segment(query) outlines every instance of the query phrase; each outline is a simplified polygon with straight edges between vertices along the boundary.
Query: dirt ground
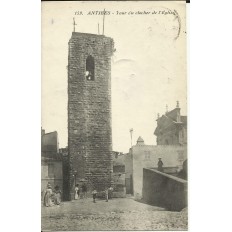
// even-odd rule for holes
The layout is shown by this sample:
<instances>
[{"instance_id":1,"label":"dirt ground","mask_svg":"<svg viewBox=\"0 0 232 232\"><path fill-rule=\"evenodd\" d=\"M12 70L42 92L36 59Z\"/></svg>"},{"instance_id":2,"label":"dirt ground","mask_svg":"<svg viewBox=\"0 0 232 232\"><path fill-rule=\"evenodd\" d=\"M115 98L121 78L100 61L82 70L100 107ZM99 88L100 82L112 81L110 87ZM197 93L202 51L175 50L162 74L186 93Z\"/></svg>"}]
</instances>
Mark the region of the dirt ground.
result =
<instances>
[{"instance_id":1,"label":"dirt ground","mask_svg":"<svg viewBox=\"0 0 232 232\"><path fill-rule=\"evenodd\" d=\"M57 231L105 230L187 230L188 225L187 210L183 210L182 212L174 212L166 211L162 208L149 205L136 201L132 198L126 198L112 199L107 202L103 200L99 200L95 203L93 203L91 198L68 202L62 202L61 206L46 207L42 206L42 230Z\"/></svg>"}]
</instances>

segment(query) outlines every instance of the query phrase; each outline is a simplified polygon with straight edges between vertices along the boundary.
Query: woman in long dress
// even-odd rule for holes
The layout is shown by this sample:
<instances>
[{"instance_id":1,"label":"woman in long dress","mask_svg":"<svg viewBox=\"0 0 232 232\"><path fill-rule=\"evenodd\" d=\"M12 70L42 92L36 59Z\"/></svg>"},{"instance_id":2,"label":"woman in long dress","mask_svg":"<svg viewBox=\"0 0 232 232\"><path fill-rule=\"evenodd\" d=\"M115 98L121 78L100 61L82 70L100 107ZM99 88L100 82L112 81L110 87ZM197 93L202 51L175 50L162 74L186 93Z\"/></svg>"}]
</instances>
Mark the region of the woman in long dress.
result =
<instances>
[{"instance_id":1,"label":"woman in long dress","mask_svg":"<svg viewBox=\"0 0 232 232\"><path fill-rule=\"evenodd\" d=\"M53 205L51 197L52 197L52 188L50 184L48 183L44 198L44 206L48 207Z\"/></svg>"},{"instance_id":2,"label":"woman in long dress","mask_svg":"<svg viewBox=\"0 0 232 232\"><path fill-rule=\"evenodd\" d=\"M79 197L79 187L78 186L80 185L76 184L75 189L75 194L74 198L76 201Z\"/></svg>"},{"instance_id":3,"label":"woman in long dress","mask_svg":"<svg viewBox=\"0 0 232 232\"><path fill-rule=\"evenodd\" d=\"M57 187L56 185L55 190L55 203L56 205L60 205L61 201L61 191L58 185Z\"/></svg>"}]
</instances>

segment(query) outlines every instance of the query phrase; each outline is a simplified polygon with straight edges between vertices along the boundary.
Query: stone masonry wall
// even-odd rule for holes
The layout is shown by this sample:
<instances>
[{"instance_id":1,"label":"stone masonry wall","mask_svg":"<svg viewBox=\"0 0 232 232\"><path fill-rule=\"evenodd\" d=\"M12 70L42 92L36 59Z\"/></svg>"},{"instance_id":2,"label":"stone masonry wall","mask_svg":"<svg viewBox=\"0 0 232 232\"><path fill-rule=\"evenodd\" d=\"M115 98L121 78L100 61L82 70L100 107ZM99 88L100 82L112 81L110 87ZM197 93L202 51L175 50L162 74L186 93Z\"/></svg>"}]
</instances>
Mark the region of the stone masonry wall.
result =
<instances>
[{"instance_id":1,"label":"stone masonry wall","mask_svg":"<svg viewBox=\"0 0 232 232\"><path fill-rule=\"evenodd\" d=\"M113 51L114 44L112 39L101 35L89 34L73 32L69 44L68 71L68 144L69 154L70 172L69 177L70 191L73 191L75 181L79 182L82 177L86 179L89 192L93 190L102 191L106 186L110 186L112 169L112 142L111 119L111 58ZM86 58L90 55L94 58L95 68L94 72L95 76L95 80L86 80L85 74L86 68ZM75 173L76 179L74 182L74 174Z\"/></svg>"},{"instance_id":2,"label":"stone masonry wall","mask_svg":"<svg viewBox=\"0 0 232 232\"><path fill-rule=\"evenodd\" d=\"M177 211L181 210L187 206L187 181L155 170L143 168L143 200L148 203L153 204L157 206L164 207L169 210Z\"/></svg>"}]
</instances>

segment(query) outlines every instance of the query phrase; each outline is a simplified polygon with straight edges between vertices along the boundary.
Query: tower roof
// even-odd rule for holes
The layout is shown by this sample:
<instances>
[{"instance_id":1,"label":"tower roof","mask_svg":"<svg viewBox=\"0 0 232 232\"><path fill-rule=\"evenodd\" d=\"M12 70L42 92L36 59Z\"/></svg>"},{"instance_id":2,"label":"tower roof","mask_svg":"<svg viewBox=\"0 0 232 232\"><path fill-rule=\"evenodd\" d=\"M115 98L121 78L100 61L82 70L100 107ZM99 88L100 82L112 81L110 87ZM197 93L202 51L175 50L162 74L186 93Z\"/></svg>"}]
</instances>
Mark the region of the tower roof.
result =
<instances>
[{"instance_id":1,"label":"tower roof","mask_svg":"<svg viewBox=\"0 0 232 232\"><path fill-rule=\"evenodd\" d=\"M140 135L139 138L137 140L137 145L144 145L144 141L142 137Z\"/></svg>"}]
</instances>

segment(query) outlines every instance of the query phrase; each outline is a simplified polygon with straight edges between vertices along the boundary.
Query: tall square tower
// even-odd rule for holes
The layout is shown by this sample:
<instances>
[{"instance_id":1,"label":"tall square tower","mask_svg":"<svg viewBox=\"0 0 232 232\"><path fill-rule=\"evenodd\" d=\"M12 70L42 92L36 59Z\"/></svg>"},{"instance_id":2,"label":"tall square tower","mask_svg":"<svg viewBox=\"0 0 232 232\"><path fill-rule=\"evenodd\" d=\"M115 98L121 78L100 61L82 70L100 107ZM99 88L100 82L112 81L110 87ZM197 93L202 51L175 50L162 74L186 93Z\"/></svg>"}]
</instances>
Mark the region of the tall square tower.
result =
<instances>
[{"instance_id":1,"label":"tall square tower","mask_svg":"<svg viewBox=\"0 0 232 232\"><path fill-rule=\"evenodd\" d=\"M103 35L89 34L85 33L73 32L69 44L68 67L68 138L69 160L69 194L73 191L74 185L84 178L87 183L88 191L95 189L99 191L110 185L111 181L112 163L112 139L111 116L111 58L114 48L114 43L112 39Z\"/></svg>"}]
</instances>

